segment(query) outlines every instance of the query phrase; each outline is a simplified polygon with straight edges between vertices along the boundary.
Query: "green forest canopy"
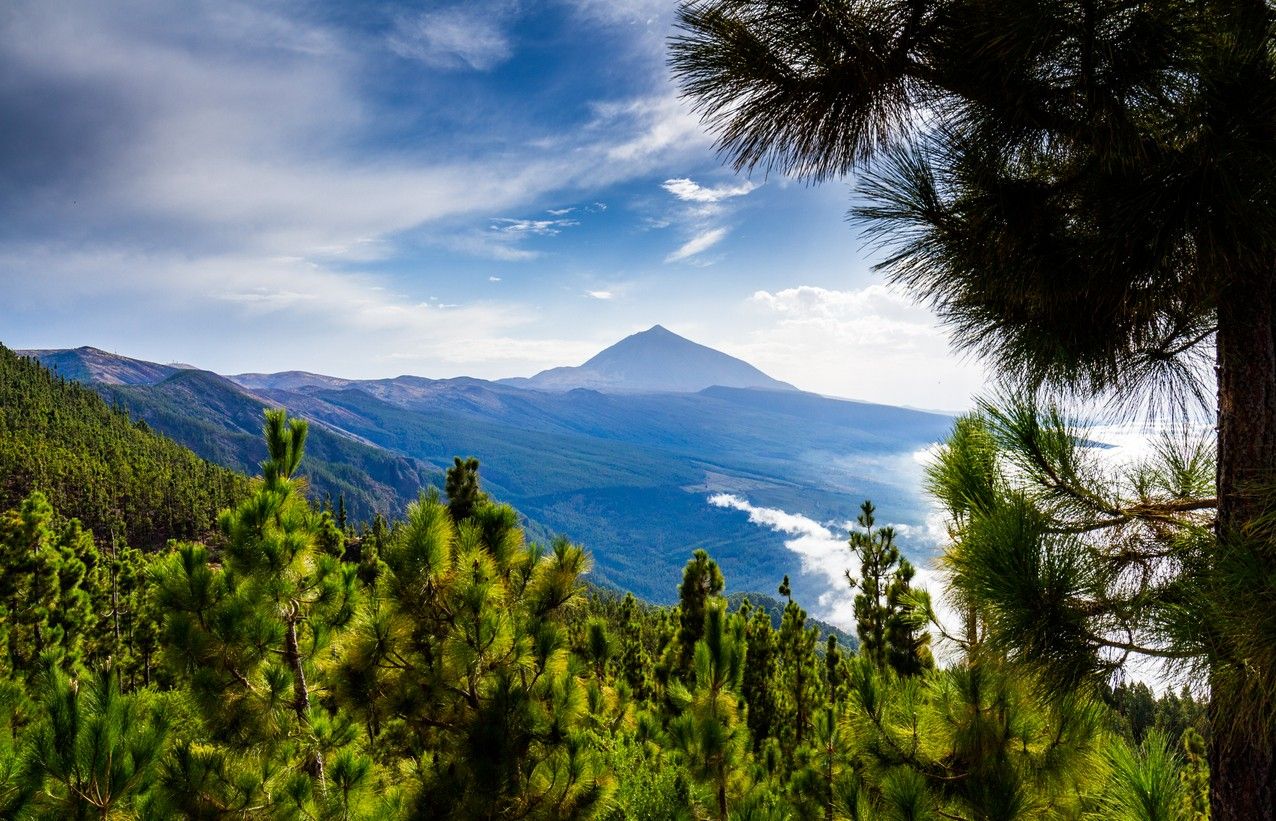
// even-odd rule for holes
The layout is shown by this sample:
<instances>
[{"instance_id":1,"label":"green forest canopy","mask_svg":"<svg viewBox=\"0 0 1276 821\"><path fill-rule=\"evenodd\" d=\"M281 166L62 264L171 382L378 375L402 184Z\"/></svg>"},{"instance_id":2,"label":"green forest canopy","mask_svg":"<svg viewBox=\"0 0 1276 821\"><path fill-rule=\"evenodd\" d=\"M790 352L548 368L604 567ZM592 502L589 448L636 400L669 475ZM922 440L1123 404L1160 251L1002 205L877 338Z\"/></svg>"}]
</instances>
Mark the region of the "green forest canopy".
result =
<instances>
[{"instance_id":1,"label":"green forest canopy","mask_svg":"<svg viewBox=\"0 0 1276 821\"><path fill-rule=\"evenodd\" d=\"M587 818L1206 817L1202 705L1187 692L1157 699L1143 687L1047 689L1033 669L965 644L956 663L935 668L925 650L924 598L898 589L908 581L890 555L888 531L865 524L857 549L877 552L884 587L863 586L859 639L875 636L877 652L854 655L820 636L782 582L783 611L778 628L763 607L729 613L721 571L702 550L686 564L676 608L660 608L608 594L590 594L582 582L588 553L561 538L548 545L526 544L515 512L480 491L477 463L458 460L448 483L456 498L425 492L401 520L356 532L310 506L295 479L308 432L305 423L271 411L262 481L217 519L215 541L177 543L162 551L103 553L74 518L55 515L39 491L0 518L0 673L0 814L23 818Z\"/></svg>"}]
</instances>

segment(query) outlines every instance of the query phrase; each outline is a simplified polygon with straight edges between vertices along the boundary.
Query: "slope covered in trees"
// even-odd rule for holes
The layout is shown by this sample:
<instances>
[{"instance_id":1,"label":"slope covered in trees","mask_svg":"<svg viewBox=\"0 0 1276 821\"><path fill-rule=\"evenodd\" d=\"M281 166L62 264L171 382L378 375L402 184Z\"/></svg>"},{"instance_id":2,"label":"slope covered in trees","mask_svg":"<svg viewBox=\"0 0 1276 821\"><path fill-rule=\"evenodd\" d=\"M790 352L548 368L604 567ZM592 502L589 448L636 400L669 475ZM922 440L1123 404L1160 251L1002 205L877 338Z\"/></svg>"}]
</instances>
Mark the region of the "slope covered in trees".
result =
<instances>
[{"instance_id":1,"label":"slope covered in trees","mask_svg":"<svg viewBox=\"0 0 1276 821\"><path fill-rule=\"evenodd\" d=\"M400 521L356 535L310 507L296 479L309 432L305 423L273 410L267 418L264 475L248 497L218 517L219 548L193 543L108 564L76 522L58 524L39 494L0 516L0 550L5 560L0 596L0 815L17 818L415 818L786 819L1124 817L1201 817L1205 772L1197 703L1188 695L1158 702L1141 690L1051 692L1031 670L965 643L956 662L936 669L917 637L887 628L873 653L850 655L835 641L824 642L783 580L780 624L762 607L728 611L723 573L708 553L696 551L684 568L676 607L653 607L628 597L589 596L580 578L590 563L585 550L561 538L548 545L527 544L512 509L486 496L473 460L456 460L448 478L449 498L424 492ZM863 607L859 639L924 608L925 600L886 596L881 611ZM861 546L889 547L888 529L873 529L867 505ZM882 561L887 589L908 577Z\"/></svg>"},{"instance_id":2,"label":"slope covered in trees","mask_svg":"<svg viewBox=\"0 0 1276 821\"><path fill-rule=\"evenodd\" d=\"M258 463L260 416L269 403L214 373L189 368L174 373L153 384L130 385L93 382L93 387L106 399L209 460L244 472L254 472ZM332 426L316 426L311 437L311 456L304 470L314 498L336 500L343 497L350 517L366 522L376 514L401 513L416 489L437 479L437 472L415 458L376 447Z\"/></svg>"},{"instance_id":3,"label":"slope covered in trees","mask_svg":"<svg viewBox=\"0 0 1276 821\"><path fill-rule=\"evenodd\" d=\"M0 508L15 507L34 489L44 492L57 511L71 511L101 542L149 548L161 547L170 539L192 539L208 534L219 510L244 497L249 487L248 477L206 461L107 404L92 390L56 377L35 362L0 346Z\"/></svg>"}]
</instances>

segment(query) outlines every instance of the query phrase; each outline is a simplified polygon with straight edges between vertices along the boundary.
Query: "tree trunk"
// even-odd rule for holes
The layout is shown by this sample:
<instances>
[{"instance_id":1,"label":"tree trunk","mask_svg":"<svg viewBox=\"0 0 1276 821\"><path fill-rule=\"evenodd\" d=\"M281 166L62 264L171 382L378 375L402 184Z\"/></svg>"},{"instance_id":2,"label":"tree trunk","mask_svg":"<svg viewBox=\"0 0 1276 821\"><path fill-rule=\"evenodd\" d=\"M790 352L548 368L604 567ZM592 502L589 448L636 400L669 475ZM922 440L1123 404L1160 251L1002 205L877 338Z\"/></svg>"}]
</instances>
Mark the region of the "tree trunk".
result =
<instances>
[{"instance_id":1,"label":"tree trunk","mask_svg":"<svg viewBox=\"0 0 1276 821\"><path fill-rule=\"evenodd\" d=\"M726 783L726 777L723 765L719 765L717 792L718 818L722 821L728 821L729 816Z\"/></svg>"},{"instance_id":2,"label":"tree trunk","mask_svg":"<svg viewBox=\"0 0 1276 821\"><path fill-rule=\"evenodd\" d=\"M1276 485L1276 283L1270 275L1260 275L1228 287L1219 306L1217 342L1218 400L1217 536L1220 560L1227 555L1221 551L1236 550L1264 504L1260 491ZM1211 677L1211 741L1209 755L1211 794L1211 816L1214 821L1276 821L1276 760L1269 732L1273 724L1272 697L1234 701L1238 677L1242 687L1247 673L1240 664L1229 664L1230 648L1223 647L1222 657L1211 661L1219 666Z\"/></svg>"},{"instance_id":3,"label":"tree trunk","mask_svg":"<svg viewBox=\"0 0 1276 821\"><path fill-rule=\"evenodd\" d=\"M284 657L292 673L294 689L294 709L300 721L304 726L308 726L310 703L307 684L301 660L297 636L297 617L295 610L287 616L285 638ZM313 773L319 782L321 792L325 791L326 783L324 763L322 753L316 750L311 763Z\"/></svg>"}]
</instances>

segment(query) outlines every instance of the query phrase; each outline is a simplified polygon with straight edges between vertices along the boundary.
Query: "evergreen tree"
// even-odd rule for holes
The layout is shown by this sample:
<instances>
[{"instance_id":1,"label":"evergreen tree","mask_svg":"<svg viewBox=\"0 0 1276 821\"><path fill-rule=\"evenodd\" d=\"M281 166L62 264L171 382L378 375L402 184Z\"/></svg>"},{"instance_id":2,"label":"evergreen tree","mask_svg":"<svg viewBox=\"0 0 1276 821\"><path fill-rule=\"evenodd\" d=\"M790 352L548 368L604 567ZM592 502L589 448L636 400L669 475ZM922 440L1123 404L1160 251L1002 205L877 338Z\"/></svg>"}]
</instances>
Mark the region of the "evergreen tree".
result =
<instances>
[{"instance_id":1,"label":"evergreen tree","mask_svg":"<svg viewBox=\"0 0 1276 821\"><path fill-rule=\"evenodd\" d=\"M809 740L798 756L792 767L793 773L788 782L787 789L797 809L798 817L829 821L849 815L862 807L856 807L854 797L860 790L859 780L853 770L849 753L855 748L846 724L842 720L836 705L830 703L823 706L816 711ZM842 813L840 805L847 804L848 793L851 797L850 813Z\"/></svg>"},{"instance_id":2,"label":"evergreen tree","mask_svg":"<svg viewBox=\"0 0 1276 821\"><path fill-rule=\"evenodd\" d=\"M318 658L330 645L334 634L352 619L356 597L356 569L319 549L320 519L310 508L294 475L303 455L307 429L304 420L289 420L281 409L266 412L265 438L269 457L262 463L263 481L254 495L220 517L219 524L226 541L220 566L212 564L204 547L185 545L161 564L158 573L160 603L167 613L164 629L166 657L173 672L188 682L206 723L219 741L244 754L292 761L287 800L298 805L327 798L325 753L348 742L348 731L331 721L313 697Z\"/></svg>"},{"instance_id":3,"label":"evergreen tree","mask_svg":"<svg viewBox=\"0 0 1276 821\"><path fill-rule=\"evenodd\" d=\"M1109 746L1105 752L1110 772L1098 805L1103 817L1124 821L1169 821L1179 819L1188 799L1185 793L1187 782L1183 779L1181 759L1162 734L1151 730L1137 747L1120 741Z\"/></svg>"},{"instance_id":4,"label":"evergreen tree","mask_svg":"<svg viewBox=\"0 0 1276 821\"><path fill-rule=\"evenodd\" d=\"M906 558L901 557L886 590L886 607L888 614L885 635L887 646L886 661L899 676L917 675L935 665L930 649L930 635L924 628L924 615L912 598L911 581L915 574L914 568Z\"/></svg>"},{"instance_id":5,"label":"evergreen tree","mask_svg":"<svg viewBox=\"0 0 1276 821\"><path fill-rule=\"evenodd\" d=\"M590 724L588 690L569 653L566 620L583 602L578 578L588 567L583 550L561 539L548 550L524 544L508 510L485 510L486 501L458 525L436 495L424 495L409 507L407 520L391 532L382 557L386 565L375 596L366 602L335 671L337 703L363 720L375 757L390 771L418 761L420 779L410 803L416 816L448 818L556 818L583 815L605 798L611 786L583 733Z\"/></svg>"},{"instance_id":6,"label":"evergreen tree","mask_svg":"<svg viewBox=\"0 0 1276 821\"><path fill-rule=\"evenodd\" d=\"M875 510L870 501L864 501L857 522L864 531L852 531L850 538L851 549L860 566L860 575L857 580L848 570L846 575L849 586L859 589L854 601L857 634L860 640L860 653L879 666L886 665L888 656L887 629L891 614L887 604L887 591L891 575L901 557L894 543L894 530L888 526L873 531Z\"/></svg>"},{"instance_id":7,"label":"evergreen tree","mask_svg":"<svg viewBox=\"0 0 1276 821\"><path fill-rule=\"evenodd\" d=\"M851 550L860 566L860 578L856 579L848 570L845 576L851 587L860 589L854 601L857 634L860 640L860 652L879 666L890 665L899 675L914 675L934 665L929 648L930 637L922 627L922 617L910 597L912 579L916 571L894 544L894 530L888 526L874 530L874 508L870 501L864 501L857 521L863 531L852 531L849 541Z\"/></svg>"},{"instance_id":8,"label":"evergreen tree","mask_svg":"<svg viewBox=\"0 0 1276 821\"><path fill-rule=\"evenodd\" d=\"M154 787L156 767L163 753L168 724L160 703L147 704L142 694L121 695L116 674L106 669L76 682L55 665L50 665L43 686L44 720L35 728L26 756L24 778L28 781L29 811L36 818L93 819L134 817L142 796Z\"/></svg>"},{"instance_id":9,"label":"evergreen tree","mask_svg":"<svg viewBox=\"0 0 1276 821\"><path fill-rule=\"evenodd\" d=\"M740 615L745 624L745 637L747 648L747 663L742 675L742 695L747 707L747 724L755 751L760 750L767 740L776 736L778 731L777 682L777 640L770 616L763 607L751 608L746 601L746 606L741 608Z\"/></svg>"},{"instance_id":10,"label":"evergreen tree","mask_svg":"<svg viewBox=\"0 0 1276 821\"><path fill-rule=\"evenodd\" d=\"M4 675L26 678L43 670L42 655L55 656L63 667L70 668L81 659L83 645L96 621L92 598L98 584L99 557L90 535L74 519L56 526L53 509L42 493L35 492L17 509L0 514L0 632L5 645Z\"/></svg>"},{"instance_id":11,"label":"evergreen tree","mask_svg":"<svg viewBox=\"0 0 1276 821\"><path fill-rule=\"evenodd\" d=\"M1206 745L1199 733L1190 728L1183 734L1182 741L1185 763L1181 774L1183 802L1179 815L1184 821L1209 821L1209 774L1206 759Z\"/></svg>"},{"instance_id":12,"label":"evergreen tree","mask_svg":"<svg viewBox=\"0 0 1276 821\"><path fill-rule=\"evenodd\" d=\"M679 589L679 626L678 637L679 659L678 670L685 672L689 670L693 661L696 643L704 636L706 614L711 607L716 607L725 583L720 568L705 550L697 549L684 568L682 580Z\"/></svg>"},{"instance_id":13,"label":"evergreen tree","mask_svg":"<svg viewBox=\"0 0 1276 821\"><path fill-rule=\"evenodd\" d=\"M937 817L990 818L1077 817L1105 779L1094 761L1101 748L1102 708L1081 695L1048 693L1038 680L990 655L977 654L953 668L902 678L862 657L851 666L849 716L856 768L863 773L876 810L870 817Z\"/></svg>"},{"instance_id":14,"label":"evergreen tree","mask_svg":"<svg viewBox=\"0 0 1276 821\"><path fill-rule=\"evenodd\" d=\"M789 756L808 739L811 726L821 699L821 667L815 651L818 640L818 629L806 625L807 614L791 597L789 578L785 576L779 588L779 593L787 598L776 639L776 678L775 685L777 708L780 717L780 744Z\"/></svg>"},{"instance_id":15,"label":"evergreen tree","mask_svg":"<svg viewBox=\"0 0 1276 821\"><path fill-rule=\"evenodd\" d=\"M692 682L695 689L689 691L676 681L671 686L672 696L682 711L670 724L669 733L674 745L684 755L693 776L711 788L717 820L728 821L731 797L743 790L742 760L747 746L747 732L739 718L739 695L746 651L742 618L727 613L724 600L710 602L704 612L703 635L695 644Z\"/></svg>"},{"instance_id":16,"label":"evergreen tree","mask_svg":"<svg viewBox=\"0 0 1276 821\"><path fill-rule=\"evenodd\" d=\"M1133 5L1118 0L985 3L966 0L889 0L793 2L714 0L683 5L681 35L672 43L674 71L739 168L762 166L818 180L880 163L861 179L868 202L857 212L890 250L884 266L892 278L928 300L959 331L958 344L989 356L1011 378L1070 393L1173 408L1194 397L1217 395L1216 488L1196 501L1216 500L1213 543L1204 543L1185 575L1201 595L1186 608L1213 633L1196 647L1212 694L1211 762L1214 815L1221 821L1276 818L1276 626L1245 604L1272 599L1276 564L1268 490L1276 481L1276 315L1276 278L1273 274L1276 191L1276 8L1264 0L1171 0ZM1197 381L1211 359L1215 386Z\"/></svg>"},{"instance_id":17,"label":"evergreen tree","mask_svg":"<svg viewBox=\"0 0 1276 821\"><path fill-rule=\"evenodd\" d=\"M478 476L479 460L473 456L463 460L460 456L454 458L454 465L446 470L445 492L448 499L448 507L454 521L459 523L468 518L473 512L487 497L481 490Z\"/></svg>"},{"instance_id":18,"label":"evergreen tree","mask_svg":"<svg viewBox=\"0 0 1276 821\"><path fill-rule=\"evenodd\" d=\"M200 459L188 450L138 424L118 409L113 409L88 387L66 381L0 344L0 492L0 510L18 506L36 490L62 515L79 520L100 546L116 541L147 550L163 549L169 539L200 538L214 531L217 510L247 495L248 478Z\"/></svg>"},{"instance_id":19,"label":"evergreen tree","mask_svg":"<svg viewBox=\"0 0 1276 821\"><path fill-rule=\"evenodd\" d=\"M621 633L621 647L619 663L622 678L636 698L641 701L651 695L653 683L651 679L652 656L646 644L646 619L640 610L640 606L632 593L627 593L622 602L620 611Z\"/></svg>"}]
</instances>

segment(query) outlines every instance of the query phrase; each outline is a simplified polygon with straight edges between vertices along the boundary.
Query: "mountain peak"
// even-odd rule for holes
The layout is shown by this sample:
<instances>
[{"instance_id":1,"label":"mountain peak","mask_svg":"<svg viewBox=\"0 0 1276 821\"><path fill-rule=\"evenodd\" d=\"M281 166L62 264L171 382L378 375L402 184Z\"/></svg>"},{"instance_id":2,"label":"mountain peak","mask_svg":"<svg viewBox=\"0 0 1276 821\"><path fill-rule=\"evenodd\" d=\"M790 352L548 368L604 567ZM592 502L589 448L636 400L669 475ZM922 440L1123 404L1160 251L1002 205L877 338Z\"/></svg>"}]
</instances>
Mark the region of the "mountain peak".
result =
<instances>
[{"instance_id":1,"label":"mountain peak","mask_svg":"<svg viewBox=\"0 0 1276 821\"><path fill-rule=\"evenodd\" d=\"M690 340L658 324L644 331L632 334L600 352L579 367L561 367L542 372L528 379L505 380L510 384L550 391L563 391L581 388L614 393L692 393L714 386L779 390L794 390L793 386L773 379L746 362Z\"/></svg>"}]
</instances>

